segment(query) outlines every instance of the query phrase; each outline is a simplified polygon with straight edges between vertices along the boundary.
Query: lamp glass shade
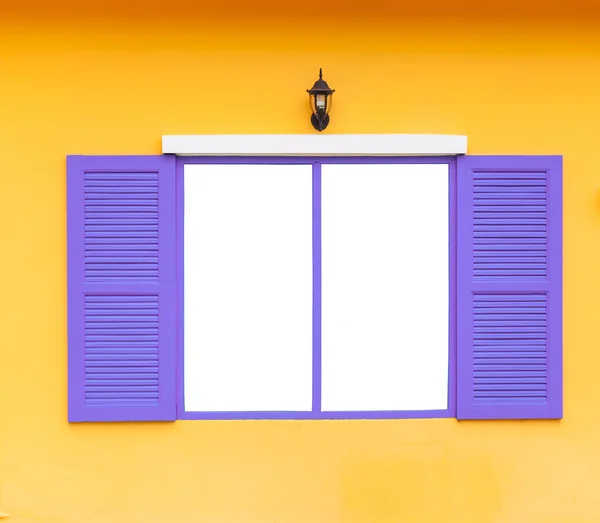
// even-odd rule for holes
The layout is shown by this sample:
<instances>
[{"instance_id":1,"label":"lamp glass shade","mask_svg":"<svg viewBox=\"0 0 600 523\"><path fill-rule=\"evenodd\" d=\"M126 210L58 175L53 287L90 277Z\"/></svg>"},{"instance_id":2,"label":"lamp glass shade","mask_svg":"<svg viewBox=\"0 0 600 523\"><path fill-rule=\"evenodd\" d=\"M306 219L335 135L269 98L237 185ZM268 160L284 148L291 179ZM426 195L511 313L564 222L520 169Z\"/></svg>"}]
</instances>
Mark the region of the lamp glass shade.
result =
<instances>
[{"instance_id":1,"label":"lamp glass shade","mask_svg":"<svg viewBox=\"0 0 600 523\"><path fill-rule=\"evenodd\" d=\"M312 113L316 115L319 114L329 114L332 104L332 94L309 94L309 101Z\"/></svg>"}]
</instances>

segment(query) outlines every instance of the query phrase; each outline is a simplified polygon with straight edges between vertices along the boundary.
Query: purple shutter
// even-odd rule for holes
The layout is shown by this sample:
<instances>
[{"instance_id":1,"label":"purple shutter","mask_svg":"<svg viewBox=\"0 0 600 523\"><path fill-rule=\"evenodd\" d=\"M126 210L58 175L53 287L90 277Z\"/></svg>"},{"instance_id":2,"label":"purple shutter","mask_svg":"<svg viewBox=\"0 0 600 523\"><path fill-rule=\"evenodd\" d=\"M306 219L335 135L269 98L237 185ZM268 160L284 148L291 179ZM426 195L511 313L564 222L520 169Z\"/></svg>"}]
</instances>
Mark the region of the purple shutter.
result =
<instances>
[{"instance_id":1,"label":"purple shutter","mask_svg":"<svg viewBox=\"0 0 600 523\"><path fill-rule=\"evenodd\" d=\"M458 194L457 305L458 327L457 371L458 375L457 414L458 419L517 419L562 417L562 158L555 156L523 156L507 157L466 156L458 158Z\"/></svg>"},{"instance_id":2,"label":"purple shutter","mask_svg":"<svg viewBox=\"0 0 600 523\"><path fill-rule=\"evenodd\" d=\"M175 157L149 156L96 157L72 156L67 161L68 305L69 421L166 421L175 419L176 332Z\"/></svg>"}]
</instances>

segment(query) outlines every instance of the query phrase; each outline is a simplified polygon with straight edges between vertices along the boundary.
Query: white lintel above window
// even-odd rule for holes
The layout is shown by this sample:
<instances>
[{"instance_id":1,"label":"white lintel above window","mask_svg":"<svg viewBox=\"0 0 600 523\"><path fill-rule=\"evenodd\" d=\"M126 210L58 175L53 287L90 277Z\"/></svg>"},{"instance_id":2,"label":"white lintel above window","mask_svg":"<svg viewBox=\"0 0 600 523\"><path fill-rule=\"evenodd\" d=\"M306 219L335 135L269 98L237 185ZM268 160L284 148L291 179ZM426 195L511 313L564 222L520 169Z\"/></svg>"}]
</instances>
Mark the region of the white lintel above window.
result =
<instances>
[{"instance_id":1,"label":"white lintel above window","mask_svg":"<svg viewBox=\"0 0 600 523\"><path fill-rule=\"evenodd\" d=\"M252 135L237 134L239 135L167 135L162 137L163 154L174 154L184 156L448 156L467 154L467 136L459 135L427 134L331 134L324 135L302 134Z\"/></svg>"}]
</instances>

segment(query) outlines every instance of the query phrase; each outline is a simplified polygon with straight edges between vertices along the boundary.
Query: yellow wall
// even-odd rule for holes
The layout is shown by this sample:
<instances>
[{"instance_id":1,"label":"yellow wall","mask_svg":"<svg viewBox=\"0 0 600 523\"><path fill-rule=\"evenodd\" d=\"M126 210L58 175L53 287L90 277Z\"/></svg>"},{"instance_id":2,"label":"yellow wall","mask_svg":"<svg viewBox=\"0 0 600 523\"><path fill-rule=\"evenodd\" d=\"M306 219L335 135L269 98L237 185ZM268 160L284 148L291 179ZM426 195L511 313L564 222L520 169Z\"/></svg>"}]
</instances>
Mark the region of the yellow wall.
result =
<instances>
[{"instance_id":1,"label":"yellow wall","mask_svg":"<svg viewBox=\"0 0 600 523\"><path fill-rule=\"evenodd\" d=\"M34 5L28 0L26 8L0 12L0 303L0 511L12 512L14 522L77 523L186 523L588 523L600 521L600 328L600 21L555 17L544 20L500 18L458 12L453 20L416 13L407 21L393 3L338 2L334 10L324 3L325 17L298 18L314 4L296 2L285 17L285 1L255 10L231 7L202 16L202 9L183 4L161 16L172 3L119 7L120 3L73 12L68 6ZM311 133L304 90L311 85L320 66L337 93L329 133L467 133L470 153L564 154L564 279L565 419L560 422L459 422L452 420L297 422L179 422L172 424L67 424L66 391L65 155L70 154L159 154L161 134L194 133Z\"/></svg>"}]
</instances>

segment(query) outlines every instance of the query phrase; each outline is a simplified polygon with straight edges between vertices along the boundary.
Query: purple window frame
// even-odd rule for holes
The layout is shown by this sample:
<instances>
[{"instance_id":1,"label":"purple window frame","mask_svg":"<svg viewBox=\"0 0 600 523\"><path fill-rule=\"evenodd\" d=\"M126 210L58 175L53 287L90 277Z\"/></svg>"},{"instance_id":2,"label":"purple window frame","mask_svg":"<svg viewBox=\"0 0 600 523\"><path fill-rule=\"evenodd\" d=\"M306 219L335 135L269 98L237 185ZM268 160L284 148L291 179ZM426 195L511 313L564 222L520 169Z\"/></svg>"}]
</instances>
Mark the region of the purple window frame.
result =
<instances>
[{"instance_id":1,"label":"purple window frame","mask_svg":"<svg viewBox=\"0 0 600 523\"><path fill-rule=\"evenodd\" d=\"M457 266L457 161L455 157L439 157L176 157L176 201L177 289L177 366L176 378L177 400L177 420L276 420L399 419L440 418L456 418L457 370ZM184 242L184 168L185 164L217 164L312 165L313 239L313 392L312 411L267 411L232 411L220 412L188 411L184 409ZM449 186L449 269L448 408L439 410L357 411L321 411L321 266L321 168L322 164L443 164L448 166Z\"/></svg>"}]
</instances>

